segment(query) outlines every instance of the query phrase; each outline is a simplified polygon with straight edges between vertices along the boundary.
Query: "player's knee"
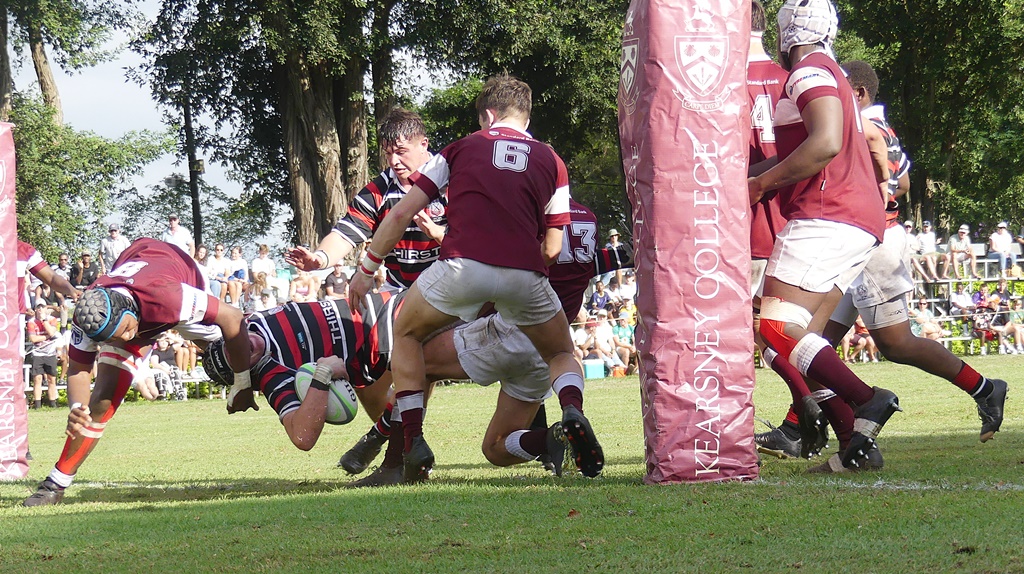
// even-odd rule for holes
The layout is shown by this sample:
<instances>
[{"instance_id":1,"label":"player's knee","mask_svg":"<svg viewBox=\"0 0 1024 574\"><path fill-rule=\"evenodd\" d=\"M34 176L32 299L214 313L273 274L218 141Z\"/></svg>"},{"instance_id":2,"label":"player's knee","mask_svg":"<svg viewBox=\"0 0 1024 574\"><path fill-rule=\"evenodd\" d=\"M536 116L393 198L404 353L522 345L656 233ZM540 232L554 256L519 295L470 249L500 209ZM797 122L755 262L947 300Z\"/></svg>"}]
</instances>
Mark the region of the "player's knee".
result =
<instances>
[{"instance_id":1,"label":"player's knee","mask_svg":"<svg viewBox=\"0 0 1024 574\"><path fill-rule=\"evenodd\" d=\"M766 297L762 300L759 332L762 338L784 359L789 360L791 354L798 341L786 332L787 325L791 324L806 330L813 316L805 309L796 304L790 303L774 297Z\"/></svg>"},{"instance_id":2,"label":"player's knee","mask_svg":"<svg viewBox=\"0 0 1024 574\"><path fill-rule=\"evenodd\" d=\"M512 458L510 454L506 452L501 441L485 441L482 445L482 452L485 458L493 465L501 467L509 466L514 463L510 462L511 457Z\"/></svg>"}]
</instances>

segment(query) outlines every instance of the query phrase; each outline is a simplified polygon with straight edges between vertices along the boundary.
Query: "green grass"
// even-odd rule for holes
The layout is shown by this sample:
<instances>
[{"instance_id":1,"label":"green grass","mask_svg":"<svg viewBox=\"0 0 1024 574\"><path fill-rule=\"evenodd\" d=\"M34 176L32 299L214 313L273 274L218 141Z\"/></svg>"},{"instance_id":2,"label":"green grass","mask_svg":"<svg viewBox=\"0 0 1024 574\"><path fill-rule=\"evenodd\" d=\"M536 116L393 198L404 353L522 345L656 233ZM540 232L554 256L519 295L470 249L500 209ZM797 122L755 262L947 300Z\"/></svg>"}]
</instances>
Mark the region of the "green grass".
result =
<instances>
[{"instance_id":1,"label":"green grass","mask_svg":"<svg viewBox=\"0 0 1024 574\"><path fill-rule=\"evenodd\" d=\"M33 412L30 417L32 454L37 458L28 481L0 484L0 567L11 572L469 572L1024 572L1021 521L1024 505L1024 434L1016 387L1024 357L993 356L971 358L981 372L1011 381L1011 399L1002 432L984 446L977 441L979 424L970 398L947 383L916 370L885 363L856 366L867 382L896 390L906 412L894 416L883 433L884 471L836 476L807 475L804 471L818 461L765 459L760 480L744 483L643 486L644 457L637 377L588 382L587 411L604 444L607 462L602 479L550 478L535 463L505 470L489 466L478 446L494 404L495 390L466 385L439 388L432 403L425 431L439 461L429 485L369 490L344 490L348 477L333 465L368 425L364 416L349 426L328 428L315 449L307 454L291 446L271 409L226 416L223 400L126 404L111 423L101 444L83 467L62 506L28 509L18 506L48 472L63 446L64 410ZM770 372L759 369L755 399L759 416L778 423L790 395Z\"/></svg>"}]
</instances>

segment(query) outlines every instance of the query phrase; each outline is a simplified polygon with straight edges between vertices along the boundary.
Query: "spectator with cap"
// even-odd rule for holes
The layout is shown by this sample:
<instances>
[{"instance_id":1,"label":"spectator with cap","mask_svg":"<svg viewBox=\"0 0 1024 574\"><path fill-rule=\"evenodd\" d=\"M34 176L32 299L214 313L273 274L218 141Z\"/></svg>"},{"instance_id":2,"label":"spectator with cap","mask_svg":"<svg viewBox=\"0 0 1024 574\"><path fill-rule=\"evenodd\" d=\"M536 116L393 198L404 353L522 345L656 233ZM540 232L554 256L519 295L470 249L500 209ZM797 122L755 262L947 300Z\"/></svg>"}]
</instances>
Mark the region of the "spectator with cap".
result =
<instances>
[{"instance_id":1,"label":"spectator with cap","mask_svg":"<svg viewBox=\"0 0 1024 574\"><path fill-rule=\"evenodd\" d=\"M617 229L614 228L609 231L609 240L606 244L606 249L614 249L619 247L622 245L620 241L620 235ZM602 274L600 278L605 284L609 283L612 277L616 277L620 273L619 269Z\"/></svg>"},{"instance_id":2,"label":"spectator with cap","mask_svg":"<svg viewBox=\"0 0 1024 574\"><path fill-rule=\"evenodd\" d=\"M74 287L79 290L83 290L91 284L100 274L99 264L92 260L92 254L88 251L84 251L81 255L81 259L72 266L71 271L71 282Z\"/></svg>"},{"instance_id":3,"label":"spectator with cap","mask_svg":"<svg viewBox=\"0 0 1024 574\"><path fill-rule=\"evenodd\" d=\"M104 273L113 268L113 265L119 255L130 245L130 241L120 234L120 230L118 224L111 224L108 228L108 236L101 240L98 253L99 259L100 273Z\"/></svg>"},{"instance_id":4,"label":"spectator with cap","mask_svg":"<svg viewBox=\"0 0 1024 574\"><path fill-rule=\"evenodd\" d=\"M971 276L975 278L980 278L977 272L977 264L976 257L972 251L970 238L968 234L971 228L966 224L962 224L959 228L956 236L950 238L949 243L949 251L944 260L945 264L943 274L944 277L948 277L949 265L953 266L955 278L963 279L963 264L968 261L970 262L971 272Z\"/></svg>"},{"instance_id":5,"label":"spectator with cap","mask_svg":"<svg viewBox=\"0 0 1024 574\"><path fill-rule=\"evenodd\" d=\"M989 251L987 257L990 259L998 260L999 265L1000 277L1006 278L1007 274L1007 270L1016 264L1016 255L1010 250L1015 240L1008 230L1007 221L1003 221L998 224L996 231L989 236Z\"/></svg>"},{"instance_id":6,"label":"spectator with cap","mask_svg":"<svg viewBox=\"0 0 1024 574\"><path fill-rule=\"evenodd\" d=\"M191 257L194 255L194 251L195 244L190 230L179 225L179 216L173 213L168 216L168 228L164 230L160 238L163 241L175 245L180 248Z\"/></svg>"}]
</instances>

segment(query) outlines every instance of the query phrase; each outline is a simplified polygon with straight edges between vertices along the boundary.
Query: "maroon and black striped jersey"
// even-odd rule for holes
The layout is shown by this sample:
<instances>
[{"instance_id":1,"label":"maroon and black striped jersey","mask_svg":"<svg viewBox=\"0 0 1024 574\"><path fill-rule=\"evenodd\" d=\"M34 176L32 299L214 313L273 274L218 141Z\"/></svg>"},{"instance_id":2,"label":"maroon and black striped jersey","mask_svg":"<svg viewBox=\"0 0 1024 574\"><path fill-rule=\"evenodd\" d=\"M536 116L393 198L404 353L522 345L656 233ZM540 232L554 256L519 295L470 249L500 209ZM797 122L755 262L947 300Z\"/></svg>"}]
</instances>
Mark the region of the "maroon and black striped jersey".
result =
<instances>
[{"instance_id":1,"label":"maroon and black striped jersey","mask_svg":"<svg viewBox=\"0 0 1024 574\"><path fill-rule=\"evenodd\" d=\"M887 227L900 225L899 204L895 196L899 183L899 179L909 171L911 164L909 158L901 146L900 141L892 127L888 124L884 114L884 107L880 104L875 104L862 110L862 116L879 129L887 146L887 160L889 176L887 183L889 197L887 198L886 213Z\"/></svg>"},{"instance_id":2,"label":"maroon and black striped jersey","mask_svg":"<svg viewBox=\"0 0 1024 574\"><path fill-rule=\"evenodd\" d=\"M621 245L619 247L598 249L597 242L599 236L596 216L586 207L570 198L569 206L570 222L564 229L562 250L555 262L550 268L549 281L560 300L568 320L573 321L582 307L584 294L594 276L618 269L632 266L632 251L629 246Z\"/></svg>"},{"instance_id":3,"label":"maroon and black striped jersey","mask_svg":"<svg viewBox=\"0 0 1024 574\"><path fill-rule=\"evenodd\" d=\"M404 296L404 291L399 293L373 293L366 297L366 307L362 313L351 314L347 300L295 302L251 315L247 323L248 330L259 334L267 344L264 355L251 370L253 385L265 395L272 408L282 417L298 408L300 403L294 389L294 376L299 367L322 357L335 356L342 358L346 364L350 383L357 389L372 384L388 369L392 347L393 324Z\"/></svg>"},{"instance_id":4,"label":"maroon and black striped jersey","mask_svg":"<svg viewBox=\"0 0 1024 574\"><path fill-rule=\"evenodd\" d=\"M387 214L406 194L392 170L388 168L362 189L350 202L347 214L335 224L333 231L355 246L362 244L371 239L376 230ZM441 246L412 222L394 248L384 259L388 284L400 289L410 287L421 272L438 258ZM442 194L429 204L426 210L435 224L446 227L447 197Z\"/></svg>"}]
</instances>

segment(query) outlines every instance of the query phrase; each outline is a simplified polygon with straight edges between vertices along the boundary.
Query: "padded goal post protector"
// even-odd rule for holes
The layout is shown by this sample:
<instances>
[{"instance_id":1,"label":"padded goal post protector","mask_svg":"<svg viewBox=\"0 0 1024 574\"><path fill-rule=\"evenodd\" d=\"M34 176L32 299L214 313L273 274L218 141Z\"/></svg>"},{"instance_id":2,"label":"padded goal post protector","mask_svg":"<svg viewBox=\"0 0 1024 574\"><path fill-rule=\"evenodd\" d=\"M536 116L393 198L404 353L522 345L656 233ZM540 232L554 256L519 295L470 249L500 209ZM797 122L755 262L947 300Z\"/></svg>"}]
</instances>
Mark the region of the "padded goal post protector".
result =
<instances>
[{"instance_id":1,"label":"padded goal post protector","mask_svg":"<svg viewBox=\"0 0 1024 574\"><path fill-rule=\"evenodd\" d=\"M15 153L12 132L13 124L0 123L0 480L16 480L24 478L28 473L27 452L27 408L24 391L22 350L23 346L18 299L24 295L18 291L17 272L17 232L15 202Z\"/></svg>"},{"instance_id":2,"label":"padded goal post protector","mask_svg":"<svg viewBox=\"0 0 1024 574\"><path fill-rule=\"evenodd\" d=\"M627 191L634 213L633 238L636 252L638 325L636 329L646 452L646 483L663 483L752 479L759 475L753 433L753 343L750 292L749 205L746 182L750 113L746 84L746 62L750 36L750 0L632 0L624 25L618 104L620 136Z\"/></svg>"}]
</instances>

